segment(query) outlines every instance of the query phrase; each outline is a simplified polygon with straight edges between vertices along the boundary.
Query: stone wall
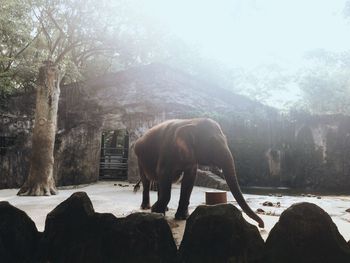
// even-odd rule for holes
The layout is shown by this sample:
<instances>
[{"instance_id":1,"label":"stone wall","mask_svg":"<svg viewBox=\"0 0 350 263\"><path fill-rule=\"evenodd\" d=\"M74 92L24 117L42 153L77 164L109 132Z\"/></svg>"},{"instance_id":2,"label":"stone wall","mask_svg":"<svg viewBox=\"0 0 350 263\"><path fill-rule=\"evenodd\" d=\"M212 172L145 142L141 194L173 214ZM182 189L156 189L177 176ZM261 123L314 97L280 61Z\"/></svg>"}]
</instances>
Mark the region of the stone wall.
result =
<instances>
[{"instance_id":1,"label":"stone wall","mask_svg":"<svg viewBox=\"0 0 350 263\"><path fill-rule=\"evenodd\" d=\"M253 118L248 120L237 120L225 118L221 121L228 138L231 149L235 156L238 174L243 185L280 186L303 189L307 188L311 189L342 192L348 192L350 188L350 117L341 115L321 116L312 116L305 114L299 114L285 116L272 120L268 118L262 119Z\"/></svg>"},{"instance_id":2,"label":"stone wall","mask_svg":"<svg viewBox=\"0 0 350 263\"><path fill-rule=\"evenodd\" d=\"M128 180L134 182L138 180L137 160L133 150L134 142L147 130L153 126L167 119L194 116L194 114L223 110L227 104L227 92L223 91L221 96L214 97L209 93L203 93L203 83L183 73L161 65L152 65L114 74L110 74L82 83L76 83L61 87L58 116L58 127L55 148L55 166L54 173L57 185L75 184L93 182L98 180L98 171L100 154L101 134L103 130L127 129L130 140ZM30 138L33 124L34 102L34 94L26 94L22 96L18 96L9 99L5 109L1 107L0 118L3 123L0 129L0 136L16 136L16 142L1 158L0 188L19 187L23 182L28 173L31 144ZM6 116L12 116L12 121L20 123L16 129L8 121ZM242 96L242 105L256 105ZM237 95L229 93L231 97L236 99ZM25 127L22 123L22 118L27 122ZM213 104L207 102L215 102L215 107L211 107Z\"/></svg>"},{"instance_id":3,"label":"stone wall","mask_svg":"<svg viewBox=\"0 0 350 263\"><path fill-rule=\"evenodd\" d=\"M8 113L0 115L0 135L2 138L2 144L6 143L9 147L1 149L0 154L0 188L12 188L17 187L23 183L25 175L30 171L28 166L31 149L31 144L30 137L34 122L32 117L24 114L22 115L17 115Z\"/></svg>"},{"instance_id":4,"label":"stone wall","mask_svg":"<svg viewBox=\"0 0 350 263\"><path fill-rule=\"evenodd\" d=\"M58 116L58 127L55 148L55 166L54 173L58 185L89 183L98 180L98 173L102 130L127 129L130 139L128 180L134 182L138 180L137 160L133 150L135 140L151 127L167 119L176 118L210 117L218 121L222 127L235 158L240 184L244 186L284 186L296 188L310 188L344 192L350 190L350 117L342 116L311 116L304 114L281 115L276 110L202 81L189 75L162 65L149 65L107 75L81 83L76 83L61 87ZM0 109L0 137L12 136L16 138L13 144L5 152L1 150L0 177L0 188L19 187L27 176L31 145L30 137L34 121L35 98L33 93L10 98Z\"/></svg>"}]
</instances>

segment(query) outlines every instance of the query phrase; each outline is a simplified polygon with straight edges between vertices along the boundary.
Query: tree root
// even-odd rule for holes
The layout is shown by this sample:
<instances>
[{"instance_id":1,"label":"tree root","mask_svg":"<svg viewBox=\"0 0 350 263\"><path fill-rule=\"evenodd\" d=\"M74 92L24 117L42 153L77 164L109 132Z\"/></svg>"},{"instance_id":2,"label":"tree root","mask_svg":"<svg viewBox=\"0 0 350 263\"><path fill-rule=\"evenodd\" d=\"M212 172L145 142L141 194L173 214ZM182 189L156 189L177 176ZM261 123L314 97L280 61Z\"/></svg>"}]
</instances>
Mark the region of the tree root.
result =
<instances>
[{"instance_id":1,"label":"tree root","mask_svg":"<svg viewBox=\"0 0 350 263\"><path fill-rule=\"evenodd\" d=\"M23 186L22 187L17 194L17 195L22 196L45 196L56 195L58 192L55 186L51 184L51 185L43 183L36 183L30 186L25 185Z\"/></svg>"}]
</instances>

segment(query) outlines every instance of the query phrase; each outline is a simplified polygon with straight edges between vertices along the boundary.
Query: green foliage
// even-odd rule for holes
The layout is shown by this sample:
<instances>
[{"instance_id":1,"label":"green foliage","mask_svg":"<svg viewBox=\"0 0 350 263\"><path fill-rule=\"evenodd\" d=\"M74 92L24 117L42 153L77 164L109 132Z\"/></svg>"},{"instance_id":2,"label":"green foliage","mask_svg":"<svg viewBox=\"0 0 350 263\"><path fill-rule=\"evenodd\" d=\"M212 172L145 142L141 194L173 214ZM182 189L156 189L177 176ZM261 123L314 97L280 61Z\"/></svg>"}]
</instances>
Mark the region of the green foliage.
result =
<instances>
[{"instance_id":1,"label":"green foliage","mask_svg":"<svg viewBox=\"0 0 350 263\"><path fill-rule=\"evenodd\" d=\"M165 53L159 52L161 40L160 31L146 23L145 19L140 17L135 8L136 2L121 0L116 1L98 0L32 0L28 1L12 0L3 0L0 5L0 95L4 98L13 92L32 90L35 85L35 81L39 68L43 61L49 60L59 65L61 69L63 81L67 83L81 80L103 74L109 71L117 71L135 65L149 63L160 57L155 54L160 54L164 57Z\"/></svg>"},{"instance_id":2,"label":"green foliage","mask_svg":"<svg viewBox=\"0 0 350 263\"><path fill-rule=\"evenodd\" d=\"M267 65L262 65L246 70L241 69L237 69L232 76L232 87L235 92L242 94L259 101L265 103L270 101L273 94L287 89L288 85L293 82L294 76L290 74L287 70L277 64L271 64Z\"/></svg>"},{"instance_id":3,"label":"green foliage","mask_svg":"<svg viewBox=\"0 0 350 263\"><path fill-rule=\"evenodd\" d=\"M17 90L19 90L32 87L33 76L36 72L35 65L31 64L31 53L30 46L37 37L31 15L31 7L28 1L12 0L6 0L0 2L0 95L3 98Z\"/></svg>"},{"instance_id":4,"label":"green foliage","mask_svg":"<svg viewBox=\"0 0 350 263\"><path fill-rule=\"evenodd\" d=\"M339 113L350 115L350 53L334 53L318 50L308 54L307 59L308 57L310 65L299 74L299 85L303 93L303 107L310 110L312 113L321 114L329 114Z\"/></svg>"}]
</instances>

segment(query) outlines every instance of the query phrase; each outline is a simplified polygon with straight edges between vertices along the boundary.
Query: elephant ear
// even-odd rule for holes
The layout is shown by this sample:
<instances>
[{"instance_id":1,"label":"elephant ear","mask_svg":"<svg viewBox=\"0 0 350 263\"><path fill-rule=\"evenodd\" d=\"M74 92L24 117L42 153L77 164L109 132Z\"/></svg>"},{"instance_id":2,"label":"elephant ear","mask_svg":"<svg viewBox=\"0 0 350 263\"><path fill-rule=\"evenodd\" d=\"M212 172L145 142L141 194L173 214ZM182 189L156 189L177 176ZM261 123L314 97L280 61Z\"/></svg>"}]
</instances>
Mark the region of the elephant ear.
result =
<instances>
[{"instance_id":1,"label":"elephant ear","mask_svg":"<svg viewBox=\"0 0 350 263\"><path fill-rule=\"evenodd\" d=\"M185 159L190 160L188 159L193 159L194 152L195 138L194 132L195 130L195 126L191 124L189 124L178 128L175 132L175 144L181 156Z\"/></svg>"}]
</instances>

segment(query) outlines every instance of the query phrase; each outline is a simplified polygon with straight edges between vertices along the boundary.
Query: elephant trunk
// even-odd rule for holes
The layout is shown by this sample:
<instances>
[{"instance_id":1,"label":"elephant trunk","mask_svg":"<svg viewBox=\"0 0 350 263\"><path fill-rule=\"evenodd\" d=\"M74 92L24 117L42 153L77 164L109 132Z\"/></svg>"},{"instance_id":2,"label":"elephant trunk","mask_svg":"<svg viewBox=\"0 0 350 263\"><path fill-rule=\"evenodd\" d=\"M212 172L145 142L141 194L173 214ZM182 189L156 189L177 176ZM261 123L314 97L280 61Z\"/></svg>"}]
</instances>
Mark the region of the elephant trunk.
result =
<instances>
[{"instance_id":1,"label":"elephant trunk","mask_svg":"<svg viewBox=\"0 0 350 263\"><path fill-rule=\"evenodd\" d=\"M260 228L264 228L264 223L262 219L249 207L245 200L243 196L240 188L238 182L235 169L234 161L231 153L228 148L227 146L223 154L219 157L221 159L218 161L218 165L222 168L226 181L234 197L239 205L246 214L251 218L257 222L258 222Z\"/></svg>"}]
</instances>

